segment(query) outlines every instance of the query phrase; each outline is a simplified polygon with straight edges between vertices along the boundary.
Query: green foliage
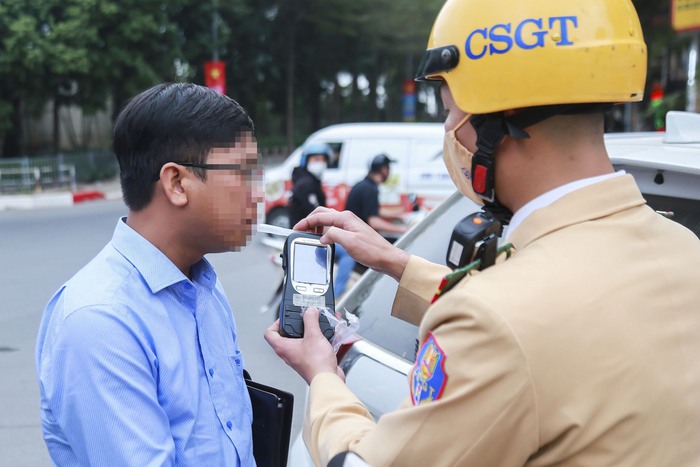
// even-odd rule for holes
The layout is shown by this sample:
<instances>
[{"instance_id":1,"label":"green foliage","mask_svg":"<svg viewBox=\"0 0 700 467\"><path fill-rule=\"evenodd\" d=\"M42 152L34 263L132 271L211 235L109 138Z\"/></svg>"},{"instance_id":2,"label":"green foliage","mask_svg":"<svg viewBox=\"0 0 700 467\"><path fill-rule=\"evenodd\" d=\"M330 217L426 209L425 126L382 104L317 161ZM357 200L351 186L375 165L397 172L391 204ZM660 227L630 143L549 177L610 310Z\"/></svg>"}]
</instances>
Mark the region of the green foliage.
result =
<instances>
[{"instance_id":1,"label":"green foliage","mask_svg":"<svg viewBox=\"0 0 700 467\"><path fill-rule=\"evenodd\" d=\"M291 95L295 115L314 115L314 119L300 119L303 134L312 130L321 122L322 96L335 81L339 71L368 76L374 88L380 75L397 77L396 89L404 75L408 56L417 56L422 52L432 21L443 0L405 0L401 2L381 0L213 0L202 2L186 0L4 0L0 5L0 139L6 131L15 131L20 107L32 115L42 111L46 103L55 100L58 105L78 105L88 114L106 108L111 98L115 114L129 97L154 84L164 81L191 81L204 84L203 65L216 54L227 63L228 93L247 108L258 122L259 131L273 135L283 134ZM357 108L365 109L363 119L376 118L375 96L361 95Z\"/></svg>"},{"instance_id":2,"label":"green foliage","mask_svg":"<svg viewBox=\"0 0 700 467\"><path fill-rule=\"evenodd\" d=\"M60 106L77 105L89 114L106 108L111 100L115 114L129 97L162 81L189 81L204 84L204 62L217 56L226 63L228 93L253 114L261 140L296 140L323 125L344 120L399 120L401 116L401 86L404 79L411 78L424 50L432 23L444 0L156 0L0 0L0 139L20 133L18 112L36 114L53 100ZM687 39L674 33L668 25L669 0L633 0L642 21L650 53L650 75L659 76L669 47L684 47ZM337 81L340 72L355 79L349 86ZM382 82L386 93L381 104L376 91ZM363 76L369 84L361 86L356 78Z\"/></svg>"}]
</instances>

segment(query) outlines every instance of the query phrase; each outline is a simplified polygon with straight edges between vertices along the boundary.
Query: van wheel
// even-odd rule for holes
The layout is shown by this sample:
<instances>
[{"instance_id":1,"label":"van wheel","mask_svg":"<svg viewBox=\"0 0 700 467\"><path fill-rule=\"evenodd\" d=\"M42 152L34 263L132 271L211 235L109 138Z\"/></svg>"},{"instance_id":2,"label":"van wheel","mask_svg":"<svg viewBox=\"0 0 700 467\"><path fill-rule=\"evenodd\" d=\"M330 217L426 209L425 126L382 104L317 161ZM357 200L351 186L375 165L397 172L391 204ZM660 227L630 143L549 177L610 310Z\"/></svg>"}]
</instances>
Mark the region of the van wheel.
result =
<instances>
[{"instance_id":1,"label":"van wheel","mask_svg":"<svg viewBox=\"0 0 700 467\"><path fill-rule=\"evenodd\" d=\"M289 209L284 207L277 207L268 214L266 218L266 223L272 225L285 228L291 228L290 223L290 218Z\"/></svg>"}]
</instances>

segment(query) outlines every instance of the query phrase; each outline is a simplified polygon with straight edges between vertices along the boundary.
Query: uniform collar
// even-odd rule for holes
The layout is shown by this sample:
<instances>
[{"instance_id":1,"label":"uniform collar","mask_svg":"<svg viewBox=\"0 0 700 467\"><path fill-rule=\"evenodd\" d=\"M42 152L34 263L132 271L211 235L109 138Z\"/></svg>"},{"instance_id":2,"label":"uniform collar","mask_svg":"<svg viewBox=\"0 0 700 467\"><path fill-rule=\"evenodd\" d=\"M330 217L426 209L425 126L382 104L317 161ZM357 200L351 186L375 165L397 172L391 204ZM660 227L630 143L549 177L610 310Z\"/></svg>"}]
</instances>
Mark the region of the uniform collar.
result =
<instances>
[{"instance_id":1,"label":"uniform collar","mask_svg":"<svg viewBox=\"0 0 700 467\"><path fill-rule=\"evenodd\" d=\"M551 190L541 195L530 201L520 208L513 216L508 226L508 236L517 229L520 224L524 220L531 214L537 210L547 206L553 203L564 196L583 187L608 179L624 175L624 171L617 172L578 180L566 184Z\"/></svg>"},{"instance_id":2,"label":"uniform collar","mask_svg":"<svg viewBox=\"0 0 700 467\"><path fill-rule=\"evenodd\" d=\"M121 217L117 223L111 243L117 251L125 257L139 272L154 294L165 288L177 283L189 280L166 255L127 224L126 217ZM211 290L216 284L216 275L211 265L206 259L202 259L191 267L192 282L197 282Z\"/></svg>"},{"instance_id":3,"label":"uniform collar","mask_svg":"<svg viewBox=\"0 0 700 467\"><path fill-rule=\"evenodd\" d=\"M507 241L512 243L516 249L521 249L537 239L559 229L583 222L611 215L636 206L644 205L645 201L640 192L633 177L627 174L594 182L568 192L544 207L531 212L508 237Z\"/></svg>"}]
</instances>

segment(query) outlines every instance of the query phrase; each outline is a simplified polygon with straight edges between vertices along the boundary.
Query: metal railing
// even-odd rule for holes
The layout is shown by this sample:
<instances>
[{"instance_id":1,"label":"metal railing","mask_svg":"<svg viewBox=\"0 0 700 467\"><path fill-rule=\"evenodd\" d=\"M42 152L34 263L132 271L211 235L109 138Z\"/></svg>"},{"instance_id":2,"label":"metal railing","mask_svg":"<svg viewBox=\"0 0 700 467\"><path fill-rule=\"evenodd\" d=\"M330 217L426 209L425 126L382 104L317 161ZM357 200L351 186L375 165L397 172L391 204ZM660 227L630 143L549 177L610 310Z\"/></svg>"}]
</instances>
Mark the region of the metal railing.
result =
<instances>
[{"instance_id":1,"label":"metal railing","mask_svg":"<svg viewBox=\"0 0 700 467\"><path fill-rule=\"evenodd\" d=\"M41 191L45 188L54 187L70 187L71 191L76 191L76 176L75 165L58 164L56 167L52 166L38 166L4 167L0 168L0 193L14 192Z\"/></svg>"},{"instance_id":2,"label":"metal railing","mask_svg":"<svg viewBox=\"0 0 700 467\"><path fill-rule=\"evenodd\" d=\"M87 183L114 177L118 172L117 160L112 153L107 151L100 152L91 151L81 153L53 156L12 158L0 159L0 193L36 192L49 188L68 188L75 192L78 183Z\"/></svg>"}]
</instances>

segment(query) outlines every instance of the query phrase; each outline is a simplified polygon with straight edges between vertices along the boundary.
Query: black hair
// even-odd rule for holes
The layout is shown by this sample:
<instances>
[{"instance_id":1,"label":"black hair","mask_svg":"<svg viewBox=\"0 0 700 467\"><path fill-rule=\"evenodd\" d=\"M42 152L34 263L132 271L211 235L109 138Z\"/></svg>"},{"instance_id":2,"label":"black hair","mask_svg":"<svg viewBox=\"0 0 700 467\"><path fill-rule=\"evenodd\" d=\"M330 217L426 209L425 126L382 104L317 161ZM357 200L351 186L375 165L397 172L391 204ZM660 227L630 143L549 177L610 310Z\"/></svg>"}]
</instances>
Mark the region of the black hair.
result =
<instances>
[{"instance_id":1,"label":"black hair","mask_svg":"<svg viewBox=\"0 0 700 467\"><path fill-rule=\"evenodd\" d=\"M211 89L189 83L165 83L153 87L135 96L122 110L116 120L113 133L113 146L120 168L120 180L125 203L130 210L138 211L144 208L152 201L155 185L154 180L158 179L162 166L168 162L206 163L206 158L213 147L234 146L243 133L254 133L254 124L247 112L234 100ZM206 179L206 171L199 168L192 168L202 180Z\"/></svg>"}]
</instances>

